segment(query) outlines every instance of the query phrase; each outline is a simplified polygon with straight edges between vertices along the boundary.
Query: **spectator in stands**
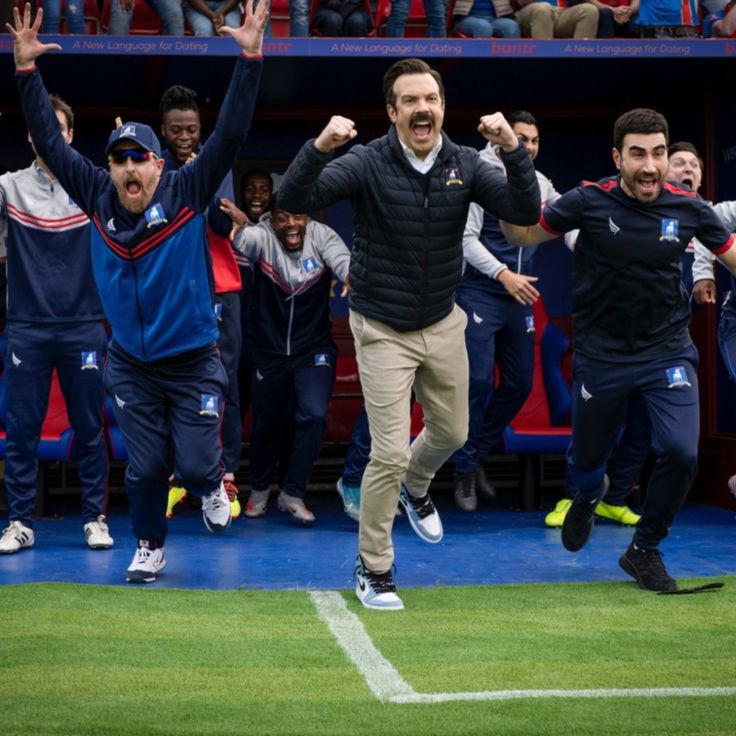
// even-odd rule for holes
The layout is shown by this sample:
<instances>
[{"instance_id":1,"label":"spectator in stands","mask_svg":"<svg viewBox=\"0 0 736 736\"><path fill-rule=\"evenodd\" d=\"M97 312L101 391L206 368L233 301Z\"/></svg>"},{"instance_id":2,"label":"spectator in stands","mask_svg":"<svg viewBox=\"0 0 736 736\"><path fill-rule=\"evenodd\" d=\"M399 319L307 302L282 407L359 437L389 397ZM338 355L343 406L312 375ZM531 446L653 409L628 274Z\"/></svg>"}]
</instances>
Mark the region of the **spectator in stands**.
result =
<instances>
[{"instance_id":1,"label":"spectator in stands","mask_svg":"<svg viewBox=\"0 0 736 736\"><path fill-rule=\"evenodd\" d=\"M500 441L504 430L520 410L532 389L534 365L534 322L532 306L539 296L532 273L535 248L520 248L508 243L501 230L498 219L475 204L471 204L463 238L463 249L466 265L456 296L456 302L468 316L465 337L469 363L469 426L467 442L454 455L454 495L457 505L464 511L475 511L477 507L477 490L489 498L495 495L483 471L482 460ZM514 111L506 117L513 131L535 161L539 151L539 132L536 119L527 111ZM536 170L543 204L557 199L559 194L546 176ZM493 145L489 143L480 155L493 166L502 166ZM494 388L494 367L498 367L498 383Z\"/></svg>"},{"instance_id":2,"label":"spectator in stands","mask_svg":"<svg viewBox=\"0 0 736 736\"><path fill-rule=\"evenodd\" d=\"M131 22L133 17L133 10L135 3L145 1L161 19L163 26L163 35L176 36L184 36L184 19L180 0L111 0L111 7L108 31L109 35L127 35L130 31Z\"/></svg>"},{"instance_id":3,"label":"spectator in stands","mask_svg":"<svg viewBox=\"0 0 736 736\"><path fill-rule=\"evenodd\" d=\"M44 0L43 4L44 16L41 31L46 34L59 34L61 26L61 0ZM74 2L66 2L65 7L67 26L67 33L72 34L84 34L86 31L84 17L84 5L83 0L79 0Z\"/></svg>"},{"instance_id":4,"label":"spectator in stands","mask_svg":"<svg viewBox=\"0 0 736 736\"><path fill-rule=\"evenodd\" d=\"M365 0L321 0L312 22L312 26L321 36L332 37L365 37L369 35L373 26L373 20L367 9Z\"/></svg>"},{"instance_id":5,"label":"spectator in stands","mask_svg":"<svg viewBox=\"0 0 736 736\"><path fill-rule=\"evenodd\" d=\"M106 150L110 170L100 169L65 144L34 60L59 45L41 43L37 38L42 12L31 25L31 8L26 4L22 20L16 8L12 32L17 80L25 119L39 154L70 196L92 220L92 266L104 310L113 332L104 379L129 454L126 481L133 530L139 543L125 578L130 583L153 582L164 563L164 543L167 532L165 513L169 474L176 468L189 491L202 498L204 522L211 531L224 530L231 522L230 505L222 482L223 468L219 438L220 416L226 377L216 349L217 325L213 309L204 226L206 209L245 141L261 75L261 50L269 3L261 2L255 12L248 0L243 27L221 29L242 47L214 132L194 161L177 171L164 173L159 142L151 127L130 121L111 133Z\"/></svg>"},{"instance_id":6,"label":"spectator in stands","mask_svg":"<svg viewBox=\"0 0 736 736\"><path fill-rule=\"evenodd\" d=\"M290 17L290 37L307 37L309 34L309 22L310 0L289 0L288 4Z\"/></svg>"},{"instance_id":7,"label":"spectator in stands","mask_svg":"<svg viewBox=\"0 0 736 736\"><path fill-rule=\"evenodd\" d=\"M431 38L443 38L447 36L445 17L446 13L445 0L423 0L427 23L427 36ZM398 38L404 36L406 25L413 0L393 0L386 26L386 36Z\"/></svg>"},{"instance_id":8,"label":"spectator in stands","mask_svg":"<svg viewBox=\"0 0 736 736\"><path fill-rule=\"evenodd\" d=\"M350 251L334 230L303 215L286 212L276 203L271 214L265 214L255 226L242 226L235 235L234 246L253 263L254 285L250 308L252 317L245 336L255 371L252 392L253 423L250 440L251 491L246 514L252 518L266 514L272 475L278 458L281 430L286 417L295 424L292 450L286 466L283 487L277 499L278 509L290 513L298 524L312 524L315 515L303 504L307 483L321 445L327 412L335 380L337 349L332 339L329 302L333 273L347 284Z\"/></svg>"},{"instance_id":9,"label":"spectator in stands","mask_svg":"<svg viewBox=\"0 0 736 736\"><path fill-rule=\"evenodd\" d=\"M702 2L706 12L703 19L702 30L702 34L704 38L732 38L736 37L736 0L716 0L715 3Z\"/></svg>"},{"instance_id":10,"label":"spectator in stands","mask_svg":"<svg viewBox=\"0 0 736 736\"><path fill-rule=\"evenodd\" d=\"M688 332L690 309L681 281L681 259L691 238L696 236L736 274L736 241L710 207L700 197L666 182L668 125L664 117L652 110L634 109L620 116L615 123L613 157L620 176L578 186L544 208L540 223L530 228L505 225L507 238L528 245L544 242L578 226L581 230L575 250L575 274L573 304L574 363L572 397L573 440L568 460L568 485L577 492L561 528L564 548L575 552L584 546L592 532L595 506L606 491L605 467L630 396L640 395L646 404L652 426L652 444L658 457L648 484L643 514L619 565L647 591L676 591L678 583L668 574L658 549L688 491L696 467L699 426L697 355Z\"/></svg>"},{"instance_id":11,"label":"spectator in stands","mask_svg":"<svg viewBox=\"0 0 736 736\"><path fill-rule=\"evenodd\" d=\"M80 479L85 538L91 549L106 549L114 545L105 518L107 499L107 453L102 432L103 372L106 343L104 316L92 274L89 219L61 186L30 137L36 158L29 168L0 176L0 243L7 234L7 359L5 369L7 403L5 480L10 522L0 540L0 553L12 553L34 546L33 518L38 472L37 450L48 405L53 370L57 371L70 422L76 436L78 473ZM49 97L60 145L71 146L74 130L73 110L59 97Z\"/></svg>"},{"instance_id":12,"label":"spectator in stands","mask_svg":"<svg viewBox=\"0 0 736 736\"><path fill-rule=\"evenodd\" d=\"M218 332L217 347L228 379L224 397L225 401L221 429L222 446L225 471L223 482L230 501L233 519L240 515L240 506L234 473L239 469L242 443L237 374L241 350L240 294L242 284L239 270L230 242L231 219L220 207L222 197L234 199L232 173L228 171L211 201L207 214L207 236L214 283L215 304ZM160 104L162 116L161 132L167 147L163 159L167 170L177 170L195 159L201 151L201 124L196 92L180 85L175 85L164 92ZM177 479L170 491L167 509L183 497L184 491Z\"/></svg>"},{"instance_id":13,"label":"spectator in stands","mask_svg":"<svg viewBox=\"0 0 736 736\"><path fill-rule=\"evenodd\" d=\"M595 38L597 33L599 13L597 8L588 0L572 5L562 4L562 0L516 0L517 7L516 18L520 25L523 36L538 39L564 38L589 39Z\"/></svg>"},{"instance_id":14,"label":"spectator in stands","mask_svg":"<svg viewBox=\"0 0 736 736\"><path fill-rule=\"evenodd\" d=\"M373 442L370 462L363 477L356 592L364 607L391 610L404 608L395 588L392 571L394 556L391 533L398 500L416 533L425 541L437 544L443 537L442 523L427 491L438 468L466 440L468 372L463 333L467 317L453 302L462 267L462 235L469 203L476 200L490 212L524 223L537 219L539 208L539 190L530 157L500 113L483 116L477 129L485 138L502 147L509 180L479 158L479 151L454 144L442 131L445 107L441 75L419 59L404 59L393 64L384 77L383 88L391 126L388 135L331 160L333 152L357 136L354 121L334 115L318 137L304 145L286 173L279 190L280 204L289 211L312 211L346 198L352 201L355 213L354 238L350 264L350 319ZM425 429L409 445L409 409L412 386L424 410Z\"/></svg>"},{"instance_id":15,"label":"spectator in stands","mask_svg":"<svg viewBox=\"0 0 736 736\"><path fill-rule=\"evenodd\" d=\"M696 37L700 21L698 9L698 0L647 0L639 4L638 23L643 37L665 38L678 37Z\"/></svg>"},{"instance_id":16,"label":"spectator in stands","mask_svg":"<svg viewBox=\"0 0 736 736\"><path fill-rule=\"evenodd\" d=\"M195 36L220 36L220 28L224 25L235 27L239 26L241 22L241 13L239 7L239 0L183 0L182 9L186 20Z\"/></svg>"},{"instance_id":17,"label":"spectator in stands","mask_svg":"<svg viewBox=\"0 0 736 736\"><path fill-rule=\"evenodd\" d=\"M599 10L598 38L631 37L639 37L641 32L636 20L639 7L639 0L592 0L592 2Z\"/></svg>"},{"instance_id":18,"label":"spectator in stands","mask_svg":"<svg viewBox=\"0 0 736 736\"><path fill-rule=\"evenodd\" d=\"M510 0L456 0L453 11L453 29L455 33L473 38L488 38L492 37L511 38L519 38L522 33L515 17L513 8Z\"/></svg>"}]
</instances>

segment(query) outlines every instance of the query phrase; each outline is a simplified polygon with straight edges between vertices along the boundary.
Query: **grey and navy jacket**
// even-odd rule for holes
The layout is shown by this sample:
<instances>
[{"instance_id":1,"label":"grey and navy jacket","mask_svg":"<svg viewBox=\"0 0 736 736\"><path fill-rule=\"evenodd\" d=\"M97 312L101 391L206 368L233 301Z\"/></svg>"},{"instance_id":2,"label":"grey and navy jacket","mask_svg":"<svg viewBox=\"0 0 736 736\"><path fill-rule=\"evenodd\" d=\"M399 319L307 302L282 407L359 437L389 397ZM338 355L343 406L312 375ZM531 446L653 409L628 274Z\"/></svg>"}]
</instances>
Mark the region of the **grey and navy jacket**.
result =
<instances>
[{"instance_id":1,"label":"grey and navy jacket","mask_svg":"<svg viewBox=\"0 0 736 736\"><path fill-rule=\"evenodd\" d=\"M199 349L216 342L217 334L205 231L207 206L235 160L248 131L260 79L262 59L241 57L237 63L213 133L195 160L178 171L164 171L147 211L135 215L123 207L107 170L98 167L67 145L59 134L59 126L37 68L16 73L26 123L40 156L77 204L92 220L92 265L105 313L112 327L115 345L139 361L157 361Z\"/></svg>"},{"instance_id":2,"label":"grey and navy jacket","mask_svg":"<svg viewBox=\"0 0 736 736\"><path fill-rule=\"evenodd\" d=\"M419 330L440 321L452 311L463 264L462 238L470 203L475 201L491 213L520 226L536 224L540 210L540 194L531 159L523 145L504 157L508 178L480 158L478 150L454 144L443 132L441 150L432 168L425 175L416 171L406 158L393 125L388 134L365 145L357 145L331 162L331 155L319 152L311 141L304 145L286 172L279 189L279 205L291 212L313 211L345 198L351 199L355 216L350 271L350 308L364 316L378 320L399 331Z\"/></svg>"},{"instance_id":3,"label":"grey and navy jacket","mask_svg":"<svg viewBox=\"0 0 736 736\"><path fill-rule=\"evenodd\" d=\"M477 204L471 204L463 238L463 247L466 264L459 289L485 293L511 299L511 296L497 279L498 275L507 269L520 274L531 275L537 246L518 247L508 243L502 231L498 217L485 212ZM554 201L560 196L548 178L540 172L536 171L543 206L548 203ZM479 153L482 158L496 165L500 164L494 149L490 144Z\"/></svg>"},{"instance_id":4,"label":"grey and navy jacket","mask_svg":"<svg viewBox=\"0 0 736 736\"><path fill-rule=\"evenodd\" d=\"M244 338L252 353L254 362L281 357L293 356L332 345L329 301L334 273L340 281L345 281L349 270L350 251L336 232L324 224L309 219L302 249L294 252L287 251L271 227L271 213L263 215L257 225L245 225L237 231L233 246L253 263L254 283L250 304L250 314Z\"/></svg>"},{"instance_id":5,"label":"grey and navy jacket","mask_svg":"<svg viewBox=\"0 0 736 736\"><path fill-rule=\"evenodd\" d=\"M89 219L59 184L34 162L29 168L0 175L0 242L6 237L8 284L8 308L7 317L8 321L51 324L99 321L104 317L92 272Z\"/></svg>"}]
</instances>

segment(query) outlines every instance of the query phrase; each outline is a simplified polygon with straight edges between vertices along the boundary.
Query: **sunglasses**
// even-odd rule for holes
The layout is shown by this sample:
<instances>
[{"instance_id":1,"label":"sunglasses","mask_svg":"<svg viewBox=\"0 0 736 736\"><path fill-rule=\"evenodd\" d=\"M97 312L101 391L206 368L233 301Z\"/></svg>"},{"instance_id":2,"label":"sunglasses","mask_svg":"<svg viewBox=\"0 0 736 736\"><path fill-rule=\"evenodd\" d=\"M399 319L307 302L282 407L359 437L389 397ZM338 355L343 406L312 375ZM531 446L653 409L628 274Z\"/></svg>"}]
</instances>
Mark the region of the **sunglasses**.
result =
<instances>
[{"instance_id":1,"label":"sunglasses","mask_svg":"<svg viewBox=\"0 0 736 736\"><path fill-rule=\"evenodd\" d=\"M156 156L150 151L146 151L139 149L120 149L109 154L108 159L109 163L124 164L129 158L135 163L139 163L152 160Z\"/></svg>"}]
</instances>

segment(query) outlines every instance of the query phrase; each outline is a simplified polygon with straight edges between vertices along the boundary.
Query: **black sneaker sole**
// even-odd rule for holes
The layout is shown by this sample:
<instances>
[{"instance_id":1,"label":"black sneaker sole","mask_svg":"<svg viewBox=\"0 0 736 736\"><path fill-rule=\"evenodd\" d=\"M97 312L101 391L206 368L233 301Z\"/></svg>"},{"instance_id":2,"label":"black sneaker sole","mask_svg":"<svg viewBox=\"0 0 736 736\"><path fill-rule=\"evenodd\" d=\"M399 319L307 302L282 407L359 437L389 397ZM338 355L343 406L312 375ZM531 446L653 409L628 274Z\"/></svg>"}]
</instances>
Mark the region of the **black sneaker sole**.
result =
<instances>
[{"instance_id":1,"label":"black sneaker sole","mask_svg":"<svg viewBox=\"0 0 736 736\"><path fill-rule=\"evenodd\" d=\"M574 552L578 551L583 548L591 536L595 521L594 506L591 504L590 515L586 530L580 525L574 529L572 527L571 517L574 507L570 508L563 522L561 530L561 540L564 547L569 551Z\"/></svg>"}]
</instances>

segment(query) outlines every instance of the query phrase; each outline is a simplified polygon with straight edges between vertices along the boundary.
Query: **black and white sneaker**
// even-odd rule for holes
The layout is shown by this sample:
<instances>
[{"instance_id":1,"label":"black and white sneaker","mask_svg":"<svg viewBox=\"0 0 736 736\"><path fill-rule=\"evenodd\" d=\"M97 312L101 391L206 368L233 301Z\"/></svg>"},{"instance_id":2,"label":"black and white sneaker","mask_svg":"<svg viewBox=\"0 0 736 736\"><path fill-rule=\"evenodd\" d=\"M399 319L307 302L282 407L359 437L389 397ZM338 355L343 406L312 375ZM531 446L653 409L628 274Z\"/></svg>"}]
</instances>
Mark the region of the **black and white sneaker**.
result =
<instances>
[{"instance_id":1,"label":"black and white sneaker","mask_svg":"<svg viewBox=\"0 0 736 736\"><path fill-rule=\"evenodd\" d=\"M148 546L147 540L140 540L132 561L126 572L126 581L130 583L151 583L156 581L157 573L165 566L164 551L163 547L151 550Z\"/></svg>"},{"instance_id":2,"label":"black and white sneaker","mask_svg":"<svg viewBox=\"0 0 736 736\"><path fill-rule=\"evenodd\" d=\"M232 519L230 501L222 481L217 489L202 498L202 513L204 522L207 529L211 532L219 532L224 530L230 526Z\"/></svg>"},{"instance_id":3,"label":"black and white sneaker","mask_svg":"<svg viewBox=\"0 0 736 736\"><path fill-rule=\"evenodd\" d=\"M646 550L638 547L632 542L619 560L620 567L628 574L636 580L640 588L656 592L677 590L677 582L667 572L663 562L661 552L657 549Z\"/></svg>"},{"instance_id":4,"label":"black and white sneaker","mask_svg":"<svg viewBox=\"0 0 736 736\"><path fill-rule=\"evenodd\" d=\"M404 604L397 594L391 570L383 573L378 573L367 570L360 555L357 560L357 565L355 571L356 585L355 589L356 595L364 607L376 610L389 611L404 610Z\"/></svg>"},{"instance_id":5,"label":"black and white sneaker","mask_svg":"<svg viewBox=\"0 0 736 736\"><path fill-rule=\"evenodd\" d=\"M33 547L35 540L34 533L32 529L23 525L18 519L10 522L9 526L3 530L2 537L0 537L0 554L13 554L23 549Z\"/></svg>"},{"instance_id":6,"label":"black and white sneaker","mask_svg":"<svg viewBox=\"0 0 736 736\"><path fill-rule=\"evenodd\" d=\"M420 497L413 496L402 482L399 499L399 503L407 516L413 529L418 536L425 541L432 544L440 542L443 537L443 526L439 515L428 493Z\"/></svg>"}]
</instances>

